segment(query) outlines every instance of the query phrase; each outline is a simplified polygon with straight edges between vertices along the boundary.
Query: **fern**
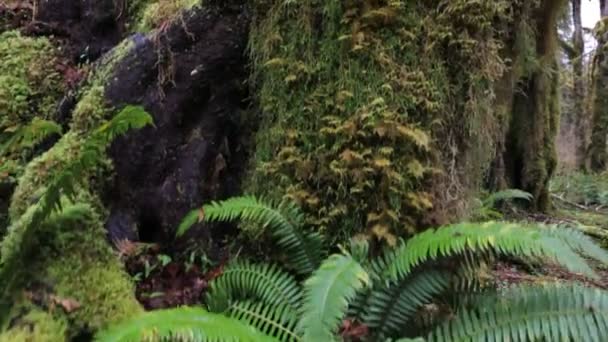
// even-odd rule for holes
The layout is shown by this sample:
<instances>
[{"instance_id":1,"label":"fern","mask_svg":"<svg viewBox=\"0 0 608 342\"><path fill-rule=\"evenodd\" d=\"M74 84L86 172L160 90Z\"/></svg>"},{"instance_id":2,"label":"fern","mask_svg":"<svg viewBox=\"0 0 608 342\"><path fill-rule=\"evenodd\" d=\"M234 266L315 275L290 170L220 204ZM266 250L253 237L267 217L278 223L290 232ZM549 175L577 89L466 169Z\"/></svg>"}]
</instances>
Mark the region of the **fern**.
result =
<instances>
[{"instance_id":1,"label":"fern","mask_svg":"<svg viewBox=\"0 0 608 342\"><path fill-rule=\"evenodd\" d=\"M497 202L507 200L519 199L521 200L530 201L533 199L533 195L527 192L517 189L508 189L496 192L495 192L486 197L482 202L484 207L490 207L494 206Z\"/></svg>"},{"instance_id":2,"label":"fern","mask_svg":"<svg viewBox=\"0 0 608 342\"><path fill-rule=\"evenodd\" d=\"M302 339L295 331L298 317L297 312L292 310L289 306L283 305L266 305L265 303L237 302L232 305L229 311L230 317L237 319L248 324L269 336L274 336L277 340L286 342L301 341Z\"/></svg>"},{"instance_id":3,"label":"fern","mask_svg":"<svg viewBox=\"0 0 608 342\"><path fill-rule=\"evenodd\" d=\"M427 270L406 278L396 284L386 285L374 288L364 307L365 311L362 321L380 336L391 336L403 329L405 323L409 321L419 308L424 304L431 302L432 298L446 290L448 286L451 275L449 273L436 270Z\"/></svg>"},{"instance_id":4,"label":"fern","mask_svg":"<svg viewBox=\"0 0 608 342\"><path fill-rule=\"evenodd\" d=\"M233 263L226 267L221 275L212 282L211 289L207 295L207 303L221 302L223 298L216 298L219 296L228 296L230 300L243 300L247 299L259 301L270 306L288 306L292 311L296 312L300 308L302 295L300 287L294 278L274 265L264 264L258 265L250 263L246 261L240 261Z\"/></svg>"},{"instance_id":5,"label":"fern","mask_svg":"<svg viewBox=\"0 0 608 342\"><path fill-rule=\"evenodd\" d=\"M585 261L570 246L561 239L556 237L555 233L533 225L529 226L498 222L490 222L481 224L462 223L444 227L435 230L431 229L415 236L409 240L389 256L387 262L388 267L384 274L396 282L410 274L414 267L418 266L430 260L462 254L466 251L481 253L495 252L497 253L532 258L548 258L566 267L571 271L585 274L591 277L597 277Z\"/></svg>"},{"instance_id":6,"label":"fern","mask_svg":"<svg viewBox=\"0 0 608 342\"><path fill-rule=\"evenodd\" d=\"M256 342L277 341L277 340L258 331L252 327L237 320L222 315L210 313L201 308L189 308L172 309L149 312L100 333L96 336L95 341L100 342L126 342L173 340L184 340L196 342L211 341Z\"/></svg>"},{"instance_id":7,"label":"fern","mask_svg":"<svg viewBox=\"0 0 608 342\"><path fill-rule=\"evenodd\" d=\"M62 130L61 126L54 122L38 118L34 118L28 125L22 126L16 129L4 143L0 144L0 157L6 155L11 152L27 148L32 148L49 136L56 134L61 134Z\"/></svg>"},{"instance_id":8,"label":"fern","mask_svg":"<svg viewBox=\"0 0 608 342\"><path fill-rule=\"evenodd\" d=\"M368 273L350 256L346 255L331 255L312 276L306 280L304 287L304 302L301 319L298 326L299 330L303 332L303 341L333 341L335 332L348 307L349 302L353 300L357 291L368 285L370 281Z\"/></svg>"},{"instance_id":9,"label":"fern","mask_svg":"<svg viewBox=\"0 0 608 342\"><path fill-rule=\"evenodd\" d=\"M594 259L608 265L608 252L597 244L588 236L579 230L564 226L550 226L545 228L549 231L546 233L559 239L569 246L575 251L579 253Z\"/></svg>"},{"instance_id":10,"label":"fern","mask_svg":"<svg viewBox=\"0 0 608 342\"><path fill-rule=\"evenodd\" d=\"M459 312L454 320L445 323L433 331L428 337L428 341L534 341L538 340L559 341L571 340L578 341L604 341L608 335L606 329L608 325L608 294L603 290L587 288L575 285L561 286L552 286L546 287L521 287L510 289L501 297L490 297L482 301L480 306L472 310Z\"/></svg>"},{"instance_id":11,"label":"fern","mask_svg":"<svg viewBox=\"0 0 608 342\"><path fill-rule=\"evenodd\" d=\"M207 222L224 222L233 221L238 219L247 222L259 224L265 229L269 229L272 235L276 240L280 248L288 257L289 266L300 275L309 275L317 268L321 261L322 249L322 240L319 234L311 232L305 232L301 229L304 221L303 214L294 204L283 202L277 205L269 204L252 196L243 196L209 204L190 212L182 221L177 232L177 236L183 235L193 224L202 219Z\"/></svg>"}]
</instances>

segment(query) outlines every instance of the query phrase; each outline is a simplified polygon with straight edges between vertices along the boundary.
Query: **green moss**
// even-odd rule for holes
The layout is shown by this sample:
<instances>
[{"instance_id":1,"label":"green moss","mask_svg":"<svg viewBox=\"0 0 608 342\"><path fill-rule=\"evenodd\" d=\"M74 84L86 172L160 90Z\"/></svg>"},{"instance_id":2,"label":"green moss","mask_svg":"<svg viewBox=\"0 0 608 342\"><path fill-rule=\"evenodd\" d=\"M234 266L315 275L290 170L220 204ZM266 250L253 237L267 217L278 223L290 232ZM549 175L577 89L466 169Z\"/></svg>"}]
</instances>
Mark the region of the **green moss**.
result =
<instances>
[{"instance_id":1,"label":"green moss","mask_svg":"<svg viewBox=\"0 0 608 342\"><path fill-rule=\"evenodd\" d=\"M593 171L600 172L605 170L608 165L607 134L608 136L608 23L608 19L604 18L597 26L595 30L598 41L598 45L594 62L594 68L592 95L593 107L593 123L590 150L589 152L590 166Z\"/></svg>"},{"instance_id":2,"label":"green moss","mask_svg":"<svg viewBox=\"0 0 608 342\"><path fill-rule=\"evenodd\" d=\"M17 294L19 289L28 288L29 284L49 284L43 288L35 288L30 291L45 298L59 298L76 302L80 307L70 312L65 312L60 308L54 312L55 319L66 319L70 322L67 334L73 335L85 330L96 330L116 321L124 319L140 312L141 308L134 296L134 286L119 260L105 240L105 232L101 218L103 210L96 198L85 192L81 192L75 199L77 205L66 199L63 200L62 211L55 213L34 231L23 231L17 223L2 245L3 267L12 266L12 279L2 279L7 283L12 283L8 291ZM19 221L27 222L29 217L27 213Z\"/></svg>"},{"instance_id":3,"label":"green moss","mask_svg":"<svg viewBox=\"0 0 608 342\"><path fill-rule=\"evenodd\" d=\"M442 211L461 202L467 189L477 185L493 156L499 116L493 112L492 84L501 77L506 67L501 55L505 31L513 21L512 8L521 5L510 1L458 1L394 2L374 1L352 2L331 0L298 2L285 6L282 1L259 3L256 9L260 15L252 30L250 52L252 57L257 98L263 112L261 129L256 139L256 151L247 191L278 198L284 194L300 203L312 218L311 223L321 230L328 230L340 240L360 231L392 243L396 235L411 233L429 216L441 220Z\"/></svg>"},{"instance_id":4,"label":"green moss","mask_svg":"<svg viewBox=\"0 0 608 342\"><path fill-rule=\"evenodd\" d=\"M61 75L55 70L58 54L47 38L35 38L22 36L18 31L9 31L0 34L0 112L4 114L0 118L0 131L7 127L18 124L27 122L35 116L51 119L57 102L63 94L64 88Z\"/></svg>"},{"instance_id":5,"label":"green moss","mask_svg":"<svg viewBox=\"0 0 608 342\"><path fill-rule=\"evenodd\" d=\"M56 318L50 313L34 308L20 308L20 310L31 310L24 316L18 318L6 332L0 333L0 342L59 342L67 340L66 334L67 324L65 320Z\"/></svg>"},{"instance_id":6,"label":"green moss","mask_svg":"<svg viewBox=\"0 0 608 342\"><path fill-rule=\"evenodd\" d=\"M164 23L173 20L179 16L184 10L188 10L196 6L201 4L201 0L157 0L155 1L148 1L143 5L139 4L140 10L139 15L135 15L138 22L136 26L136 30L142 32L148 32L158 27Z\"/></svg>"},{"instance_id":7,"label":"green moss","mask_svg":"<svg viewBox=\"0 0 608 342\"><path fill-rule=\"evenodd\" d=\"M46 185L58 169L59 170L69 164L78 156L80 144L84 137L73 132L69 132L62 137L50 150L44 153L29 163L24 173L19 179L19 183L12 197L9 213L12 221L16 222L39 197L44 191Z\"/></svg>"},{"instance_id":8,"label":"green moss","mask_svg":"<svg viewBox=\"0 0 608 342\"><path fill-rule=\"evenodd\" d=\"M48 230L40 232L39 237L43 242L42 249L38 251L39 269L43 279L53 284L55 294L62 298L72 298L80 304L80 308L67 315L71 321L70 330L75 331L86 329L97 330L110 324L140 313L142 309L134 296L135 289L130 277L124 270L117 256L106 242L105 237L105 232L101 218L94 209L90 208L90 213L87 218L74 221L66 221L66 217L70 216L69 210L82 210L75 206L65 210L63 219L52 219Z\"/></svg>"},{"instance_id":9,"label":"green moss","mask_svg":"<svg viewBox=\"0 0 608 342\"><path fill-rule=\"evenodd\" d=\"M80 304L80 309L67 313L60 311L53 313L58 318L68 318L68 337L85 330L96 330L112 322L130 316L142 310L134 296L133 284L107 242L103 225L106 213L96 194L101 192L94 180L107 175L108 160L99 161L99 166L77 182L76 197L62 200L62 206L41 224L31 224L40 205L38 201L48 185L65 169L81 158L83 141L104 121L110 119L114 111L106 105L104 98L104 85L110 82L116 65L130 49L133 43L125 42L104 58L96 72L89 80L89 85L85 88L73 113L69 131L50 149L28 164L13 195L9 211L11 222L7 235L0 246L0 269L2 273L2 298L6 300L28 288L31 283L51 284L49 290L54 297L72 299ZM0 307L0 321L7 319ZM8 303L13 306L18 303Z\"/></svg>"}]
</instances>

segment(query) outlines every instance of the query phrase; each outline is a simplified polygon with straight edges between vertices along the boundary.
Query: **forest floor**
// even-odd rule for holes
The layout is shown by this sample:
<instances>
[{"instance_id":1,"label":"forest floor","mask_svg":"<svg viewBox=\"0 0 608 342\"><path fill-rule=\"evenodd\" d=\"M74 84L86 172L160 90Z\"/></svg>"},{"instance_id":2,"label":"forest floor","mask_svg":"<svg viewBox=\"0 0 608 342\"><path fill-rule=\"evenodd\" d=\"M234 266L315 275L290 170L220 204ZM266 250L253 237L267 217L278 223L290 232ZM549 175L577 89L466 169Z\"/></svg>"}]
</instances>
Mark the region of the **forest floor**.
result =
<instances>
[{"instance_id":1,"label":"forest floor","mask_svg":"<svg viewBox=\"0 0 608 342\"><path fill-rule=\"evenodd\" d=\"M221 274L223 265L228 261L226 257L219 261L213 261L204 252L190 249L176 254L169 251L162 251L158 245L128 243L117 246L126 263L128 271L134 278L137 284L137 297L147 309L155 309L200 303L210 281ZM603 189L607 189L608 196L608 187L604 187L604 176L584 179L582 185L578 175L566 176L568 184L566 189L559 183L554 191L554 210L549 214L531 213L510 206L504 211L505 219L514 221L567 226L585 231L604 246L608 244L608 207L603 204ZM562 267L549 263L528 264L515 260L502 260L497 263L481 277L486 280L486 285L503 288L519 284L543 284L559 282L577 282L587 286L608 289L608 266L589 259L589 263L599 277L593 279L581 274L572 273ZM565 181L562 177L557 181Z\"/></svg>"}]
</instances>

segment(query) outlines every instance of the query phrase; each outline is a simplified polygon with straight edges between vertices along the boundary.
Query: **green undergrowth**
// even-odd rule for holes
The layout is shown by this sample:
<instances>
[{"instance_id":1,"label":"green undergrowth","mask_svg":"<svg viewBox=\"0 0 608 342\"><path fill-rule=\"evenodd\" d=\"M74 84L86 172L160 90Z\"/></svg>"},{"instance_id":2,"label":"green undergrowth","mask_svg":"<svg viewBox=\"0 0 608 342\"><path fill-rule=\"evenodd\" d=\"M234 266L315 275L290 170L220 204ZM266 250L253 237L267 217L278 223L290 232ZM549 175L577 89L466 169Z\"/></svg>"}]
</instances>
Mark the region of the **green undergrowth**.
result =
<instances>
[{"instance_id":1,"label":"green undergrowth","mask_svg":"<svg viewBox=\"0 0 608 342\"><path fill-rule=\"evenodd\" d=\"M344 240L353 234L362 233L394 245L397 236L413 233L426 222L443 222L453 215L470 190L476 188L494 155L496 135L502 132L497 126L502 118L492 108L494 95L492 86L502 75L507 65L500 54L521 3L509 1L365 1L355 2L313 0L302 2L269 1L256 3L257 17L251 34L250 52L253 63L253 83L263 115L247 191L277 199L284 195L297 202L312 218L310 223L320 231L327 230L334 240Z\"/></svg>"},{"instance_id":2,"label":"green undergrowth","mask_svg":"<svg viewBox=\"0 0 608 342\"><path fill-rule=\"evenodd\" d=\"M608 172L597 174L578 172L571 173L559 175L553 178L551 182L551 192L555 195L568 201L585 206L598 205L604 206L608 204Z\"/></svg>"}]
</instances>

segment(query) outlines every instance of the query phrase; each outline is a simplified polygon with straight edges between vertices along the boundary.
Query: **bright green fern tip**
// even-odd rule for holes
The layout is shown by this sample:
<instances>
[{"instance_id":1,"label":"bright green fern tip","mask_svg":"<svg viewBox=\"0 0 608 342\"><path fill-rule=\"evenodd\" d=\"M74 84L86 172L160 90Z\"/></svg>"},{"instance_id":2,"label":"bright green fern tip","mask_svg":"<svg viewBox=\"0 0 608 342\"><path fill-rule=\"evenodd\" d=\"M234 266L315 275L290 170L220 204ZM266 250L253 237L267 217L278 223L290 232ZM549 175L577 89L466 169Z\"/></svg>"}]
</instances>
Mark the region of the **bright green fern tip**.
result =
<instances>
[{"instance_id":1,"label":"bright green fern tip","mask_svg":"<svg viewBox=\"0 0 608 342\"><path fill-rule=\"evenodd\" d=\"M332 255L322 263L319 269L304 283L304 302L301 319L298 326L303 333L303 340L308 342L319 341L335 341L335 335L351 301L355 298L356 292L369 285L370 277L363 267L350 256L346 255Z\"/></svg>"},{"instance_id":2,"label":"bright green fern tip","mask_svg":"<svg viewBox=\"0 0 608 342\"><path fill-rule=\"evenodd\" d=\"M277 340L258 331L254 328L238 320L218 314L210 313L200 308L188 308L182 308L154 311L145 313L140 316L99 333L94 340L98 342L138 342L142 341L183 340L198 342L212 341L217 342L223 341L238 342L273 342Z\"/></svg>"}]
</instances>

